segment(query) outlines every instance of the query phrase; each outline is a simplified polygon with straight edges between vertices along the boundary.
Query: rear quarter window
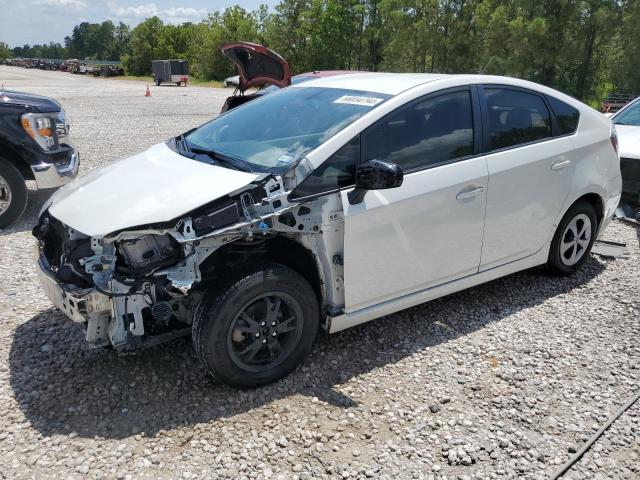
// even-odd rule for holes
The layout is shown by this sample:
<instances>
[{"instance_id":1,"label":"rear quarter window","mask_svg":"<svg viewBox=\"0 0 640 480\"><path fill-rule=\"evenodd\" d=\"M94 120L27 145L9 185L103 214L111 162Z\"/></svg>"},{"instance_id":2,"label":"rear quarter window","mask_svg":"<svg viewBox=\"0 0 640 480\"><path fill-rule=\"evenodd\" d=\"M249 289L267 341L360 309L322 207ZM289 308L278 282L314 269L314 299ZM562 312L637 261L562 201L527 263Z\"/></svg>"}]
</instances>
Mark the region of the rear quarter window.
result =
<instances>
[{"instance_id":1,"label":"rear quarter window","mask_svg":"<svg viewBox=\"0 0 640 480\"><path fill-rule=\"evenodd\" d=\"M579 111L573 107L559 100L549 96L546 97L558 122L560 129L562 135L571 134L576 131L579 121Z\"/></svg>"}]
</instances>

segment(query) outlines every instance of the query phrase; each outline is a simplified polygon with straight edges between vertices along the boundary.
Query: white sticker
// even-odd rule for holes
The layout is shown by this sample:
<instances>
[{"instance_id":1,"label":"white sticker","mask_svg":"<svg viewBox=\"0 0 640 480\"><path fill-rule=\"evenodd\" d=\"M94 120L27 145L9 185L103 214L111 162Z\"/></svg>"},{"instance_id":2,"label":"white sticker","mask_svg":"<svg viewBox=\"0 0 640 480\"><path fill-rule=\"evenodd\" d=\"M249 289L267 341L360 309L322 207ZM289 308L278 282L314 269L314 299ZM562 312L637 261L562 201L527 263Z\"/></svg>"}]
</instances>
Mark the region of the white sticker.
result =
<instances>
[{"instance_id":1,"label":"white sticker","mask_svg":"<svg viewBox=\"0 0 640 480\"><path fill-rule=\"evenodd\" d=\"M287 154L283 154L279 156L276 161L279 163L289 163L295 159L296 158L292 156Z\"/></svg>"},{"instance_id":2,"label":"white sticker","mask_svg":"<svg viewBox=\"0 0 640 480\"><path fill-rule=\"evenodd\" d=\"M372 107L383 101L383 99L374 97L358 96L350 95L346 95L341 97L334 101L334 103L350 104L357 105L367 106Z\"/></svg>"}]
</instances>

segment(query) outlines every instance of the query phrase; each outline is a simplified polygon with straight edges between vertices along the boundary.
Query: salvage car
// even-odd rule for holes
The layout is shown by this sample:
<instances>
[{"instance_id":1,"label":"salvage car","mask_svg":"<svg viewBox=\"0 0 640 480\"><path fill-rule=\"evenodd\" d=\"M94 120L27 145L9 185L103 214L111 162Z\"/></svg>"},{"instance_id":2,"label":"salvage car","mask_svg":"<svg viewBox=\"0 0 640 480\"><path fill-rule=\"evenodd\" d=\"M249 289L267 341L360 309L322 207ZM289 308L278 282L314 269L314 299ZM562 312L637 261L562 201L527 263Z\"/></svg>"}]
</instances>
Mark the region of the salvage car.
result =
<instances>
[{"instance_id":1,"label":"salvage car","mask_svg":"<svg viewBox=\"0 0 640 480\"><path fill-rule=\"evenodd\" d=\"M38 273L46 294L67 316L85 327L88 344L122 349L190 333L199 358L214 377L235 387L254 387L275 381L294 369L309 351L320 326L331 333L518 271L543 264L562 275L575 272L585 261L596 237L608 224L620 198L621 182L615 132L610 120L571 97L541 85L506 77L463 75L369 73L323 78L294 85L257 99L137 155L92 172L57 192L44 207L34 232L39 244Z\"/></svg>"},{"instance_id":2,"label":"salvage car","mask_svg":"<svg viewBox=\"0 0 640 480\"><path fill-rule=\"evenodd\" d=\"M619 110L613 117L611 117L618 133L623 188L622 189L622 201L636 207L640 207L640 97Z\"/></svg>"},{"instance_id":3,"label":"salvage car","mask_svg":"<svg viewBox=\"0 0 640 480\"><path fill-rule=\"evenodd\" d=\"M79 165L79 157L74 147L68 143L69 124L64 111L59 103L48 97L0 89L0 227L6 227L18 219L25 210L28 198L25 180L35 180L38 189L43 190L53 189L70 182L76 177Z\"/></svg>"}]
</instances>

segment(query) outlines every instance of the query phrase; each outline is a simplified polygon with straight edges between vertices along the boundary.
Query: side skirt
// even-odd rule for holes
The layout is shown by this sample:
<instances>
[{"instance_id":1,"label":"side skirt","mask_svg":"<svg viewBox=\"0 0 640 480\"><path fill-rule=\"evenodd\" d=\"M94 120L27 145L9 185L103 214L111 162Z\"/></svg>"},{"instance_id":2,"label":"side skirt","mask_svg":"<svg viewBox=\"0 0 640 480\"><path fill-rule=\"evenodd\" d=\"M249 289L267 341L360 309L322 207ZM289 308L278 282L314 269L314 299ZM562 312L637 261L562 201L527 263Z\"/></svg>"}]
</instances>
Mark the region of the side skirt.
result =
<instances>
[{"instance_id":1,"label":"side skirt","mask_svg":"<svg viewBox=\"0 0 640 480\"><path fill-rule=\"evenodd\" d=\"M550 244L535 254L520 260L484 271L447 283L411 294L407 295L356 311L329 318L329 333L335 333L350 327L427 302L498 278L546 263L548 259Z\"/></svg>"}]
</instances>

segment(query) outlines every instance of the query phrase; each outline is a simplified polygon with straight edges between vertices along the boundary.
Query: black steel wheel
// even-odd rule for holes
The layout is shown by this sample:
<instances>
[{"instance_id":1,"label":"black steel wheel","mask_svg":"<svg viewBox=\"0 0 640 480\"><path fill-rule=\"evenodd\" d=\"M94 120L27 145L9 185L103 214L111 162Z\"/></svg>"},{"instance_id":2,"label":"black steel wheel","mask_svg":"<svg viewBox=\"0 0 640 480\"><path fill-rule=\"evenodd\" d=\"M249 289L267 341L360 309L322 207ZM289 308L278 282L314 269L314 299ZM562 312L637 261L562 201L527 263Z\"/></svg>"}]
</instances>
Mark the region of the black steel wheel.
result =
<instances>
[{"instance_id":1,"label":"black steel wheel","mask_svg":"<svg viewBox=\"0 0 640 480\"><path fill-rule=\"evenodd\" d=\"M310 350L319 324L319 307L315 292L302 276L285 266L277 264L264 264L248 271L224 288L207 294L194 315L193 328L193 338L194 346L202 362L214 377L224 383L240 388L255 387L273 382L284 376L296 367Z\"/></svg>"}]
</instances>

